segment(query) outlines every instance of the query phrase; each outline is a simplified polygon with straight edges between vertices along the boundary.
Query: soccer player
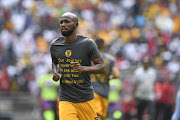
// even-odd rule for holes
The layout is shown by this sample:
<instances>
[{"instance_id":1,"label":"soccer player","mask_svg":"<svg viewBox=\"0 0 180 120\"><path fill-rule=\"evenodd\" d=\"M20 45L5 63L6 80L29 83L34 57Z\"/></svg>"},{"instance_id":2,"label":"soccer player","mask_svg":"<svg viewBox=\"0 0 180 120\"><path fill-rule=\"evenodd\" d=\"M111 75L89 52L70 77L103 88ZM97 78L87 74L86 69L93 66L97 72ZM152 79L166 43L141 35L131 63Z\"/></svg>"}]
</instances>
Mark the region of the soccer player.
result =
<instances>
[{"instance_id":1,"label":"soccer player","mask_svg":"<svg viewBox=\"0 0 180 120\"><path fill-rule=\"evenodd\" d=\"M105 65L102 57L94 41L91 39L85 36L77 34L78 23L78 19L76 15L70 12L66 12L61 16L60 21L60 29L63 36L52 41L50 45L50 51L52 59L53 80L56 81L60 80L60 93L59 112L60 120L97 120L97 116L95 108L94 93L90 77L90 73L101 73L105 71ZM91 62L95 63L91 66Z\"/></svg>"},{"instance_id":2,"label":"soccer player","mask_svg":"<svg viewBox=\"0 0 180 120\"><path fill-rule=\"evenodd\" d=\"M105 118L107 113L108 103L109 84L109 80L112 78L119 78L120 76L120 74L115 62L115 58L109 54L103 52L105 47L105 44L103 39L99 38L97 38L95 42L97 44L98 48L102 55L104 62L106 66L106 69L104 73L100 74L92 74L92 78L93 84L92 84L94 89L96 110L98 115L98 120L101 120Z\"/></svg>"}]
</instances>

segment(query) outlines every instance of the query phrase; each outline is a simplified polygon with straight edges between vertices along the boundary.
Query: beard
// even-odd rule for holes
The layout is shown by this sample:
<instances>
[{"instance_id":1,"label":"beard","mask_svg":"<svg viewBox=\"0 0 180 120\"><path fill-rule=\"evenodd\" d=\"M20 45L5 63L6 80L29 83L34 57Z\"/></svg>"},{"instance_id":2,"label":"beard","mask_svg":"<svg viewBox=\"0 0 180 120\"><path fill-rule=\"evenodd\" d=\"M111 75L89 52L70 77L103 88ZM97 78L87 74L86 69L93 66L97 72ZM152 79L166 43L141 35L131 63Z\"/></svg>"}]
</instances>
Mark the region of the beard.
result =
<instances>
[{"instance_id":1,"label":"beard","mask_svg":"<svg viewBox=\"0 0 180 120\"><path fill-rule=\"evenodd\" d=\"M73 25L73 28L68 31L64 32L61 31L62 35L65 36L70 36L74 31L75 27Z\"/></svg>"}]
</instances>

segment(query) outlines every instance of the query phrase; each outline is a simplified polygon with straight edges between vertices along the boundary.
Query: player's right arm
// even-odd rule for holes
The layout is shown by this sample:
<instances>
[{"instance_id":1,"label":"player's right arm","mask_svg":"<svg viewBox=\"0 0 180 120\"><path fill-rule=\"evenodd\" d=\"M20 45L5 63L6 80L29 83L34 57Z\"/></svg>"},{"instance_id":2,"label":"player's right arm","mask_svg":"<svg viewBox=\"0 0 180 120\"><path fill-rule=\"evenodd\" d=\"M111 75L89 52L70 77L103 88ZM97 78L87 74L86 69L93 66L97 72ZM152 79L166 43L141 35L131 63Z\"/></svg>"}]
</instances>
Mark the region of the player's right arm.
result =
<instances>
[{"instance_id":1,"label":"player's right arm","mask_svg":"<svg viewBox=\"0 0 180 120\"><path fill-rule=\"evenodd\" d=\"M58 73L58 61L54 54L53 55L54 52L52 48L52 44L54 41L50 44L50 50L52 61L52 66L53 78L51 78L55 81L59 81L57 80L61 79L61 75L62 74Z\"/></svg>"},{"instance_id":2,"label":"player's right arm","mask_svg":"<svg viewBox=\"0 0 180 120\"><path fill-rule=\"evenodd\" d=\"M54 81L59 81L57 80L61 79L61 75L62 74L58 73L58 64L52 62L52 66L53 78Z\"/></svg>"}]
</instances>

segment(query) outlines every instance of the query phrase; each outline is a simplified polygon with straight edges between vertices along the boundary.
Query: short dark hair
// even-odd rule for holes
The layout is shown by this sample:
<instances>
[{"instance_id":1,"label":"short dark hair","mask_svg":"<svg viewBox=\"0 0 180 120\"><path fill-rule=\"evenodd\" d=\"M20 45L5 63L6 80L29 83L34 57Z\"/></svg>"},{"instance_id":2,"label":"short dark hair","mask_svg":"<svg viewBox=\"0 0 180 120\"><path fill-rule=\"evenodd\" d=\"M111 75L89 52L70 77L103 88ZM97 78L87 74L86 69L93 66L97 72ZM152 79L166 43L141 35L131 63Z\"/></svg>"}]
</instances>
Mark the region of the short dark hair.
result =
<instances>
[{"instance_id":1,"label":"short dark hair","mask_svg":"<svg viewBox=\"0 0 180 120\"><path fill-rule=\"evenodd\" d=\"M103 39L101 38L96 38L95 42L98 48L99 49L103 48L105 43Z\"/></svg>"}]
</instances>

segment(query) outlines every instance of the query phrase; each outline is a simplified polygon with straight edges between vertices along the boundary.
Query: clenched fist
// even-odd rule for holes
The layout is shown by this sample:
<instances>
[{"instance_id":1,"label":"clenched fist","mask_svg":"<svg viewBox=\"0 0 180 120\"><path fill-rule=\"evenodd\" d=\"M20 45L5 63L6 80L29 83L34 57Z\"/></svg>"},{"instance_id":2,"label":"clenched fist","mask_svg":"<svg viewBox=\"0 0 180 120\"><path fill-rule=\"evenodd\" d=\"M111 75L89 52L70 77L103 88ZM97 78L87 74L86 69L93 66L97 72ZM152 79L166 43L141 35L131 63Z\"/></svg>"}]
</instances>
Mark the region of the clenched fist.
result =
<instances>
[{"instance_id":1,"label":"clenched fist","mask_svg":"<svg viewBox=\"0 0 180 120\"><path fill-rule=\"evenodd\" d=\"M70 64L72 65L73 69L73 70L81 72L83 71L83 66L80 66L82 65L78 62L71 62Z\"/></svg>"},{"instance_id":2,"label":"clenched fist","mask_svg":"<svg viewBox=\"0 0 180 120\"><path fill-rule=\"evenodd\" d=\"M61 76L63 76L59 73L57 72L53 74L53 79L56 83L60 78L61 80Z\"/></svg>"}]
</instances>

